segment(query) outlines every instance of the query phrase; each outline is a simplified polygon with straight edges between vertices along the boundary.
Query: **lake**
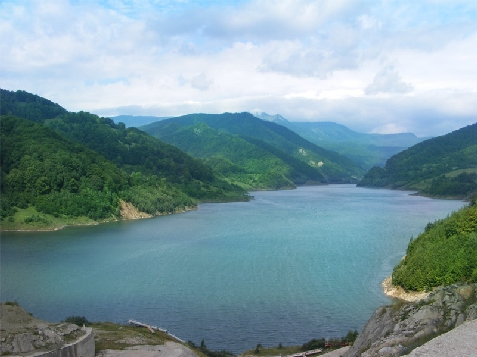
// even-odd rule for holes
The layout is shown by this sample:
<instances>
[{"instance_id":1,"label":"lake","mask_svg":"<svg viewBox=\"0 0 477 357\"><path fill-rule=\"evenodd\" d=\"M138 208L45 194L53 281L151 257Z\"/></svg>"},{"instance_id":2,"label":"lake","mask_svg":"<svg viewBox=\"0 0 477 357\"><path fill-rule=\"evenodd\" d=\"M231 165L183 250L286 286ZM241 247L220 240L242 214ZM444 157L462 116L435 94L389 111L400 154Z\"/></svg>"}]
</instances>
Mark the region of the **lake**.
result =
<instances>
[{"instance_id":1,"label":"lake","mask_svg":"<svg viewBox=\"0 0 477 357\"><path fill-rule=\"evenodd\" d=\"M72 227L53 232L3 232L1 238L1 301L16 301L35 317L57 322L71 315L85 316L90 321L110 321L122 323L134 319L164 328L181 338L199 344L203 338L209 349L219 350L224 349L236 353L255 348L259 342L263 347L302 344L313 338L329 338L343 336L350 330L361 329L377 307L391 302L382 292L381 283L403 256L410 239L422 232L427 223L444 217L466 204L461 201L437 200L411 195L406 191L360 188L353 185L303 186L295 190L251 192L255 199L250 202L201 204L196 211L144 220L118 222L86 227Z\"/></svg>"}]
</instances>

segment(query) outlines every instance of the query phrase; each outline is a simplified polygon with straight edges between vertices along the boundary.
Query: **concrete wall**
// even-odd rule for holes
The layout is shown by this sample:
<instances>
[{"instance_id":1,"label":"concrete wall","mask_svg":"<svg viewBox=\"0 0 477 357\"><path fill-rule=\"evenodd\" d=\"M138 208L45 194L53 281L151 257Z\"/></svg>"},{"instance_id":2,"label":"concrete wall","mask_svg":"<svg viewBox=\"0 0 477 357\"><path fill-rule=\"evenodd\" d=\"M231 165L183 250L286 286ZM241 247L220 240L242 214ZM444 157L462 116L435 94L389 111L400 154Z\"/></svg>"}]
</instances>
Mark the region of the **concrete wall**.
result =
<instances>
[{"instance_id":1,"label":"concrete wall","mask_svg":"<svg viewBox=\"0 0 477 357\"><path fill-rule=\"evenodd\" d=\"M33 355L32 357L95 357L95 344L93 330L92 328L86 328L86 333L83 337L71 344L66 345L59 349L54 351L44 352Z\"/></svg>"}]
</instances>

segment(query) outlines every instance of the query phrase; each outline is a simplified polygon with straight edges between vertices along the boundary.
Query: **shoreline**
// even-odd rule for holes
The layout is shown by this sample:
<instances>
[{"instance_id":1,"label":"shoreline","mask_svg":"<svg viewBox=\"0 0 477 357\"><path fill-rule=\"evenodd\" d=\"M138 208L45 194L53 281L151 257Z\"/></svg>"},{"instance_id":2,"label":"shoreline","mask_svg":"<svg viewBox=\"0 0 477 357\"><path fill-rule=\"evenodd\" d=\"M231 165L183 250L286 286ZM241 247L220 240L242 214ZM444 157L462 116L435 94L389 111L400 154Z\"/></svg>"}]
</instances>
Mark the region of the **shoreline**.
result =
<instances>
[{"instance_id":1,"label":"shoreline","mask_svg":"<svg viewBox=\"0 0 477 357\"><path fill-rule=\"evenodd\" d=\"M383 280L382 284L383 291L385 295L391 298L402 300L408 302L416 302L426 298L429 296L430 292L407 292L401 287L392 285L392 275Z\"/></svg>"},{"instance_id":2,"label":"shoreline","mask_svg":"<svg viewBox=\"0 0 477 357\"><path fill-rule=\"evenodd\" d=\"M56 231L61 230L68 227L95 226L101 224L105 224L114 222L135 220L144 219L148 219L168 215L184 213L198 209L198 205L194 206L186 206L185 208L181 209L174 210L173 212L161 213L153 215L138 211L132 204L122 201L121 206L122 210L120 218L116 218L108 219L101 221L93 221L86 223L69 224L65 223L58 226L53 226L42 229L35 228L31 229L2 229L0 225L0 234L3 232L23 232L27 233L38 232L52 232Z\"/></svg>"}]
</instances>

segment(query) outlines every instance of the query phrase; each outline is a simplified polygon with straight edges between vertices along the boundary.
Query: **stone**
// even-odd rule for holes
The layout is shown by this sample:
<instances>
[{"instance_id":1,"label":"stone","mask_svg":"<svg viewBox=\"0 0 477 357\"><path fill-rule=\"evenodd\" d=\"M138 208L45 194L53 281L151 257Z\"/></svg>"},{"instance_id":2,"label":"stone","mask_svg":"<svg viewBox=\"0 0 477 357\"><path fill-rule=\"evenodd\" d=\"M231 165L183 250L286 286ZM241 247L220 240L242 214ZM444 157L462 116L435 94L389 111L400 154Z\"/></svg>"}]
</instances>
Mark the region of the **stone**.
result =
<instances>
[{"instance_id":1,"label":"stone","mask_svg":"<svg viewBox=\"0 0 477 357\"><path fill-rule=\"evenodd\" d=\"M31 342L32 338L33 337L29 334L18 334L14 336L12 344L13 348L13 352L18 353L25 353L34 350L34 348Z\"/></svg>"},{"instance_id":2,"label":"stone","mask_svg":"<svg viewBox=\"0 0 477 357\"><path fill-rule=\"evenodd\" d=\"M468 286L464 286L457 288L457 293L465 300L469 299L474 294L474 290L473 286L467 285Z\"/></svg>"},{"instance_id":3,"label":"stone","mask_svg":"<svg viewBox=\"0 0 477 357\"><path fill-rule=\"evenodd\" d=\"M382 307L378 308L365 326L352 347L346 352L345 357L400 356L410 352L405 346L414 346L421 341L425 341L454 328L469 320L477 319L477 303L469 300L476 291L477 284L456 284L435 289L427 298L413 303Z\"/></svg>"},{"instance_id":4,"label":"stone","mask_svg":"<svg viewBox=\"0 0 477 357\"><path fill-rule=\"evenodd\" d=\"M455 325L455 327L459 326L460 325L465 321L466 315L463 313L461 313L457 318Z\"/></svg>"}]
</instances>

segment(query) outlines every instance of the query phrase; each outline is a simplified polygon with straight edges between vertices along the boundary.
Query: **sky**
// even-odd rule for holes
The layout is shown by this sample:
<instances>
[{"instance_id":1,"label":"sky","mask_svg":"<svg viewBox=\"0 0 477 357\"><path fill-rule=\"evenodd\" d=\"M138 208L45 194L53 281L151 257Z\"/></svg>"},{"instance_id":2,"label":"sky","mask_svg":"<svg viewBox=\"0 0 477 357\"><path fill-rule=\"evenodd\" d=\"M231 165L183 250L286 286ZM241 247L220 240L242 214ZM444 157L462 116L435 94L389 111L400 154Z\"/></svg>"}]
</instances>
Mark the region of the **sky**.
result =
<instances>
[{"instance_id":1,"label":"sky","mask_svg":"<svg viewBox=\"0 0 477 357\"><path fill-rule=\"evenodd\" d=\"M477 122L477 1L441 0L382 1L340 0L280 0L190 1L184 0L0 0L0 87L9 90L24 90L49 99L70 111L86 111L103 116L132 115L177 116L191 113L258 112L281 115L291 121L334 121L359 132L374 133L412 132L419 136L438 136Z\"/></svg>"}]
</instances>

